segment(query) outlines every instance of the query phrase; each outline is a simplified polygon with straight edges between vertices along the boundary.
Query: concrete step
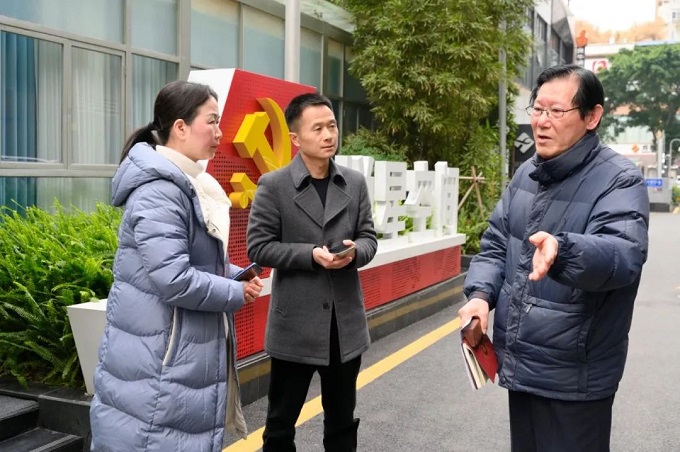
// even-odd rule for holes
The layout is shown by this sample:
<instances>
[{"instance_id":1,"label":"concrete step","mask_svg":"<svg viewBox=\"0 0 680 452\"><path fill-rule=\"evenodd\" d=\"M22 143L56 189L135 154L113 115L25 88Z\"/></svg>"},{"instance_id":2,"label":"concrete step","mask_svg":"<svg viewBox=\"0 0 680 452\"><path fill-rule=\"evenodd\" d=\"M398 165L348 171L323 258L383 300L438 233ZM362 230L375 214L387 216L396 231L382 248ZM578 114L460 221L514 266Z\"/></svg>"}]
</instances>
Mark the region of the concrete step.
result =
<instances>
[{"instance_id":1,"label":"concrete step","mask_svg":"<svg viewBox=\"0 0 680 452\"><path fill-rule=\"evenodd\" d=\"M36 427L38 419L39 406L36 401L10 397L0 395L0 441L13 437Z\"/></svg>"},{"instance_id":2,"label":"concrete step","mask_svg":"<svg viewBox=\"0 0 680 452\"><path fill-rule=\"evenodd\" d=\"M63 433L41 428L35 428L21 434L0 442L0 452L83 452L83 439L77 436Z\"/></svg>"}]
</instances>

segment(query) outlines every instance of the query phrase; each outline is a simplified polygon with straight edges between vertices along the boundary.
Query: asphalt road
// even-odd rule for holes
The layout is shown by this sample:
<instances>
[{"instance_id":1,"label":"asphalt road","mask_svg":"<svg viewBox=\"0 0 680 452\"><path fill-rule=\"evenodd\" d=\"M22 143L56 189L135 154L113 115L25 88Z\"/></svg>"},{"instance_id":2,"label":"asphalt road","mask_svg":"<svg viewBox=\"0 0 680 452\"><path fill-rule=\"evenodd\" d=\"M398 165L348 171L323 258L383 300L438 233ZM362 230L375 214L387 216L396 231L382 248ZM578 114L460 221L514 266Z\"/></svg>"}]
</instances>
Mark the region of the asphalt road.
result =
<instances>
[{"instance_id":1,"label":"asphalt road","mask_svg":"<svg viewBox=\"0 0 680 452\"><path fill-rule=\"evenodd\" d=\"M362 419L359 431L359 450L368 452L473 451L509 451L509 434L506 390L490 384L477 391L472 390L465 374L459 349L456 316L457 307L452 307L376 342L364 356L362 369L372 367L380 376L359 390L356 415ZM680 280L680 215L654 213L651 218L649 260L645 266L632 326L627 367L615 401L611 448L612 452L680 451L680 392L675 386L680 373ZM296 440L299 452L322 452L322 415L316 415L298 427ZM244 407L247 422L252 432L263 426L266 412L266 398ZM391 369L388 361L419 339L430 345ZM431 339L432 332L443 326L453 331L439 340ZM314 380L309 399L319 396L318 382ZM229 452L243 452L253 447L230 447Z\"/></svg>"}]
</instances>

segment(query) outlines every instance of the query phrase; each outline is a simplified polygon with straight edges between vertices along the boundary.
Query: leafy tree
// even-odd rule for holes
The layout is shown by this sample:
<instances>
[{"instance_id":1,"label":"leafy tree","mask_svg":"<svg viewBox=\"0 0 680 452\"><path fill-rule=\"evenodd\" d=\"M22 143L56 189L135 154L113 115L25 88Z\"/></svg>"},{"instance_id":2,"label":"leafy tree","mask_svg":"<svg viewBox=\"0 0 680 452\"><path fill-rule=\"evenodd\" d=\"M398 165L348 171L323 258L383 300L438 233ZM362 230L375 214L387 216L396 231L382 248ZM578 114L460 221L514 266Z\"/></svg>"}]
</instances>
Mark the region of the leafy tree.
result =
<instances>
[{"instance_id":1,"label":"leafy tree","mask_svg":"<svg viewBox=\"0 0 680 452\"><path fill-rule=\"evenodd\" d=\"M610 66L598 74L605 90L605 110L608 114L603 117L602 129L611 131L616 136L629 126L640 126L649 130L656 136L658 132L665 132L666 137L680 137L680 123L678 115L680 104L680 44L657 45L637 46L632 49L625 49L610 58ZM623 111L628 114L618 114Z\"/></svg>"},{"instance_id":2,"label":"leafy tree","mask_svg":"<svg viewBox=\"0 0 680 452\"><path fill-rule=\"evenodd\" d=\"M378 132L363 128L359 128L356 132L346 137L343 141L341 153L349 155L359 155L372 157L377 161L404 161L407 152L404 146L400 146L394 143L391 143L389 139L382 134Z\"/></svg>"},{"instance_id":3,"label":"leafy tree","mask_svg":"<svg viewBox=\"0 0 680 452\"><path fill-rule=\"evenodd\" d=\"M355 26L353 51L354 57L349 69L361 82L373 107L373 112L378 120L378 133L400 146L406 146L406 160L447 161L460 168L462 175L470 175L470 167L474 166L486 179L482 186L487 212L463 212L460 218L468 218L473 225L486 218L489 210L498 200L501 162L498 147L497 112L498 108L499 82L506 78L508 89L507 101L509 111L516 94L514 80L521 74L531 48L531 39L525 28L529 8L533 6L534 0L335 0L354 15ZM501 48L506 52L506 72L498 56ZM467 182L462 182L460 191L465 192Z\"/></svg>"},{"instance_id":4,"label":"leafy tree","mask_svg":"<svg viewBox=\"0 0 680 452\"><path fill-rule=\"evenodd\" d=\"M529 0L424 0L416 2L409 0L343 0L343 5L354 15L356 28L354 35L354 58L350 70L359 77L374 107L373 111L380 123L380 128L409 149L409 159L450 159L462 151L479 131L480 125L497 106L499 82L503 76L498 49L506 48L510 80L519 73L520 67L525 63L530 41L523 28L526 21L526 10L533 2ZM504 19L506 23L505 32L501 26Z\"/></svg>"},{"instance_id":5,"label":"leafy tree","mask_svg":"<svg viewBox=\"0 0 680 452\"><path fill-rule=\"evenodd\" d=\"M629 30L621 32L620 39L622 39L626 42L632 42L655 41L666 39L669 35L666 22L661 17L657 17L654 21L634 25Z\"/></svg>"}]
</instances>

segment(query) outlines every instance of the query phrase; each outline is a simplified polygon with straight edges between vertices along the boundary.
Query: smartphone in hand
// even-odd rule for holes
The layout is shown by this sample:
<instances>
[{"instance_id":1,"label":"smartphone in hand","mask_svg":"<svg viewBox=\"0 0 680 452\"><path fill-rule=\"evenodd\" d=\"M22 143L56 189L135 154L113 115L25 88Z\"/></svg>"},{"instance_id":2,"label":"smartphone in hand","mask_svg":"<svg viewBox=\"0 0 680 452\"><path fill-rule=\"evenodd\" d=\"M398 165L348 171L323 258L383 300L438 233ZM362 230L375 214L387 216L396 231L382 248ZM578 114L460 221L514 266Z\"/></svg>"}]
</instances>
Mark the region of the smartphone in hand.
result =
<instances>
[{"instance_id":1,"label":"smartphone in hand","mask_svg":"<svg viewBox=\"0 0 680 452\"><path fill-rule=\"evenodd\" d=\"M345 245L342 243L338 243L332 245L328 248L329 252L333 254L339 258L343 258L350 254L352 250L355 250L355 245Z\"/></svg>"},{"instance_id":2,"label":"smartphone in hand","mask_svg":"<svg viewBox=\"0 0 680 452\"><path fill-rule=\"evenodd\" d=\"M252 263L246 267L235 275L231 278L238 281L248 281L258 276L262 272L262 268L256 263Z\"/></svg>"}]
</instances>

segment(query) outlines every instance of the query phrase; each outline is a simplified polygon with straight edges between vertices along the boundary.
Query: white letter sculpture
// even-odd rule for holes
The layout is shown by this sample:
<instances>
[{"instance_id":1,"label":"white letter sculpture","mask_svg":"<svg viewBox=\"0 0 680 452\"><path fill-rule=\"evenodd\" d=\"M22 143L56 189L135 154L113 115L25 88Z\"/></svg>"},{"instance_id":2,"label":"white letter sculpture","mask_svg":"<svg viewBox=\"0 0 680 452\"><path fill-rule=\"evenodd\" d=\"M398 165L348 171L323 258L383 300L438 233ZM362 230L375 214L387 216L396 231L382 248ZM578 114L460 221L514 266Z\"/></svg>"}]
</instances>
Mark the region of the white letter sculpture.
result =
<instances>
[{"instance_id":1,"label":"white letter sculpture","mask_svg":"<svg viewBox=\"0 0 680 452\"><path fill-rule=\"evenodd\" d=\"M374 218L376 231L382 234L384 239L396 239L400 231L405 229L405 222L398 219L406 214L406 207L400 204L404 199L406 195L406 175L407 167L406 162L399 162L377 161L375 164L375 190L374 197L375 205Z\"/></svg>"}]
</instances>

